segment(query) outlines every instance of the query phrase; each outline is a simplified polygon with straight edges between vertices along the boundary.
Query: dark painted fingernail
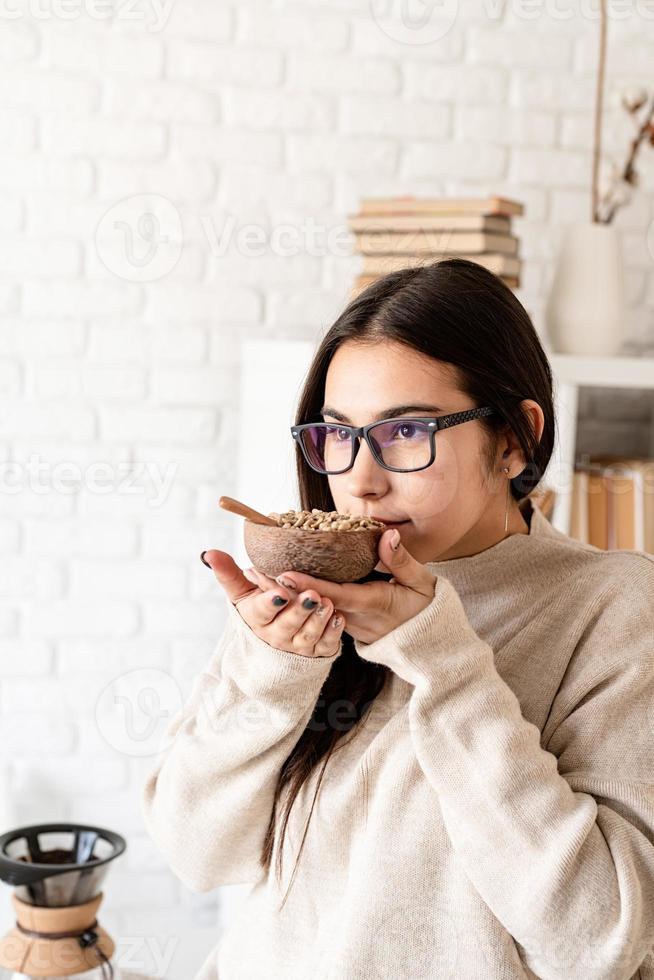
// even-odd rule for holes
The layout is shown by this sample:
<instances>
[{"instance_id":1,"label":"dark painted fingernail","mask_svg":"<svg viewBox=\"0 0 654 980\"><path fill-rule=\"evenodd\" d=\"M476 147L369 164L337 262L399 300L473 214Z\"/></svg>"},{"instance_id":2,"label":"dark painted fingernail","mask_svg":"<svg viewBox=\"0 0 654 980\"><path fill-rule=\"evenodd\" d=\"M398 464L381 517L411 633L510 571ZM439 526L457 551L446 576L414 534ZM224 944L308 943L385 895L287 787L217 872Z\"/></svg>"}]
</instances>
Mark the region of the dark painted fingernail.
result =
<instances>
[{"instance_id":1,"label":"dark painted fingernail","mask_svg":"<svg viewBox=\"0 0 654 980\"><path fill-rule=\"evenodd\" d=\"M314 609L318 604L318 602L307 597L304 599L302 604L305 609Z\"/></svg>"},{"instance_id":2,"label":"dark painted fingernail","mask_svg":"<svg viewBox=\"0 0 654 980\"><path fill-rule=\"evenodd\" d=\"M285 605L289 600L279 595L275 595L272 599L272 603L277 606Z\"/></svg>"},{"instance_id":3,"label":"dark painted fingernail","mask_svg":"<svg viewBox=\"0 0 654 980\"><path fill-rule=\"evenodd\" d=\"M204 556L206 554L206 550L201 553L201 560L206 567L211 568L211 566L205 561Z\"/></svg>"}]
</instances>

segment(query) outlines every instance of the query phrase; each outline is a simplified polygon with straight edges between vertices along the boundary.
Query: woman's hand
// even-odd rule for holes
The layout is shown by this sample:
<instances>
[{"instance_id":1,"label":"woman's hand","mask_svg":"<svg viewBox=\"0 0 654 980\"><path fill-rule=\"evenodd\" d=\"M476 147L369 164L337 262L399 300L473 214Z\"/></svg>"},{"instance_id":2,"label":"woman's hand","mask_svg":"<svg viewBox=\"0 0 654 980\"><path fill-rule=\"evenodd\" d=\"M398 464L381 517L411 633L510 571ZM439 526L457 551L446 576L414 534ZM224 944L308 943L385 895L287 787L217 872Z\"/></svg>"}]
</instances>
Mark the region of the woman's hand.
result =
<instances>
[{"instance_id":1,"label":"woman's hand","mask_svg":"<svg viewBox=\"0 0 654 980\"><path fill-rule=\"evenodd\" d=\"M358 584L338 584L293 571L281 574L276 580L267 577L255 569L256 577L261 589L268 589L284 582L298 590L316 589L323 597L329 598L345 615L347 620L347 632L355 639L365 643L371 643L388 633L420 612L429 605L434 596L437 579L425 566L412 557L400 542L396 551L389 545L395 532L391 531L383 534L379 541L378 552L381 562L393 577L390 582L370 582ZM286 589L289 595L293 594L291 589Z\"/></svg>"},{"instance_id":2,"label":"woman's hand","mask_svg":"<svg viewBox=\"0 0 654 980\"><path fill-rule=\"evenodd\" d=\"M203 560L212 570L217 580L241 617L257 636L273 647L307 657L331 657L339 650L345 619L329 598L325 598L310 586L299 594L281 586L272 579L261 587L249 581L228 553L214 549L203 552Z\"/></svg>"}]
</instances>

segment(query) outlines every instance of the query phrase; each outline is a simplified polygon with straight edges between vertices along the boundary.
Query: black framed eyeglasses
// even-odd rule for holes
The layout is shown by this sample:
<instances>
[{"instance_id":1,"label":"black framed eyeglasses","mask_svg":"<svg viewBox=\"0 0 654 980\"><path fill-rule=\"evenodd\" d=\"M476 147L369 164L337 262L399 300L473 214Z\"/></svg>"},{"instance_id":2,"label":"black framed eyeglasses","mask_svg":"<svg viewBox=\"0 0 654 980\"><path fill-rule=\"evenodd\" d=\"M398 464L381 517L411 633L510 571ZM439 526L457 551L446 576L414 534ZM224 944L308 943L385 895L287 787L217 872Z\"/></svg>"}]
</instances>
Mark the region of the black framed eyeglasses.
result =
<instances>
[{"instance_id":1,"label":"black framed eyeglasses","mask_svg":"<svg viewBox=\"0 0 654 980\"><path fill-rule=\"evenodd\" d=\"M381 420L362 427L356 427L336 422L307 423L291 426L291 435L299 446L308 465L316 472L327 475L342 474L353 466L360 444L361 436L365 440L376 462L385 469L395 472L415 472L429 467L436 458L436 433L441 430L496 413L492 407L482 407L437 417L405 417Z\"/></svg>"}]
</instances>

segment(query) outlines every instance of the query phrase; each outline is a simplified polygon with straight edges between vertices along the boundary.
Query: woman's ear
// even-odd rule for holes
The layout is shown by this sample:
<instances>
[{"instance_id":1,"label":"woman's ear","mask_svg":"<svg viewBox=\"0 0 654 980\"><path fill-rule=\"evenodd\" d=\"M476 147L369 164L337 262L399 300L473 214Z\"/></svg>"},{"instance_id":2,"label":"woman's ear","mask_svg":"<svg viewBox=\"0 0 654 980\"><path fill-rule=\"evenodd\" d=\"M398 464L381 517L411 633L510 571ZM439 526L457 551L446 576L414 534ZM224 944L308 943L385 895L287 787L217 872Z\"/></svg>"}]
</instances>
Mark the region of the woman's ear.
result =
<instances>
[{"instance_id":1,"label":"woman's ear","mask_svg":"<svg viewBox=\"0 0 654 980\"><path fill-rule=\"evenodd\" d=\"M518 475L527 464L525 457L519 442L512 429L507 427L506 433L501 437L499 444L501 450L500 469L506 465L510 467L512 479ZM533 400L526 399L521 402L521 408L527 416L537 441L540 442L544 426L544 414L539 404Z\"/></svg>"},{"instance_id":2,"label":"woman's ear","mask_svg":"<svg viewBox=\"0 0 654 980\"><path fill-rule=\"evenodd\" d=\"M521 407L525 413L529 416L529 420L537 442L540 442L543 432L545 421L543 412L539 404L535 400L526 399L521 402Z\"/></svg>"},{"instance_id":3,"label":"woman's ear","mask_svg":"<svg viewBox=\"0 0 654 980\"><path fill-rule=\"evenodd\" d=\"M503 476L502 469L506 466L510 469L511 478L516 477L526 465L526 462L519 442L513 431L509 430L500 440L500 445L501 453L499 463L499 475Z\"/></svg>"}]
</instances>

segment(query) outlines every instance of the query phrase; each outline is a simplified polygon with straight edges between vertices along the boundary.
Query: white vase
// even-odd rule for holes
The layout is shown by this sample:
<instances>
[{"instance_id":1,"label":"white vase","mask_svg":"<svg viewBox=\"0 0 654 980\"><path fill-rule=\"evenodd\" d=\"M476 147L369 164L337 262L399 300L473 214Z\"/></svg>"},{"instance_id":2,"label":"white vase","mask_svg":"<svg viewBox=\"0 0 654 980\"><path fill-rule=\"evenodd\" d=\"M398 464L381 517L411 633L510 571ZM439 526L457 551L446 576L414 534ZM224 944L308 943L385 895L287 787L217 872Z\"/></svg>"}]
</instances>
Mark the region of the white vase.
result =
<instances>
[{"instance_id":1,"label":"white vase","mask_svg":"<svg viewBox=\"0 0 654 980\"><path fill-rule=\"evenodd\" d=\"M565 230L546 307L546 322L552 349L556 353L605 356L615 355L622 345L624 333L624 287L622 257L615 228L611 225L588 222L568 226Z\"/></svg>"}]
</instances>

